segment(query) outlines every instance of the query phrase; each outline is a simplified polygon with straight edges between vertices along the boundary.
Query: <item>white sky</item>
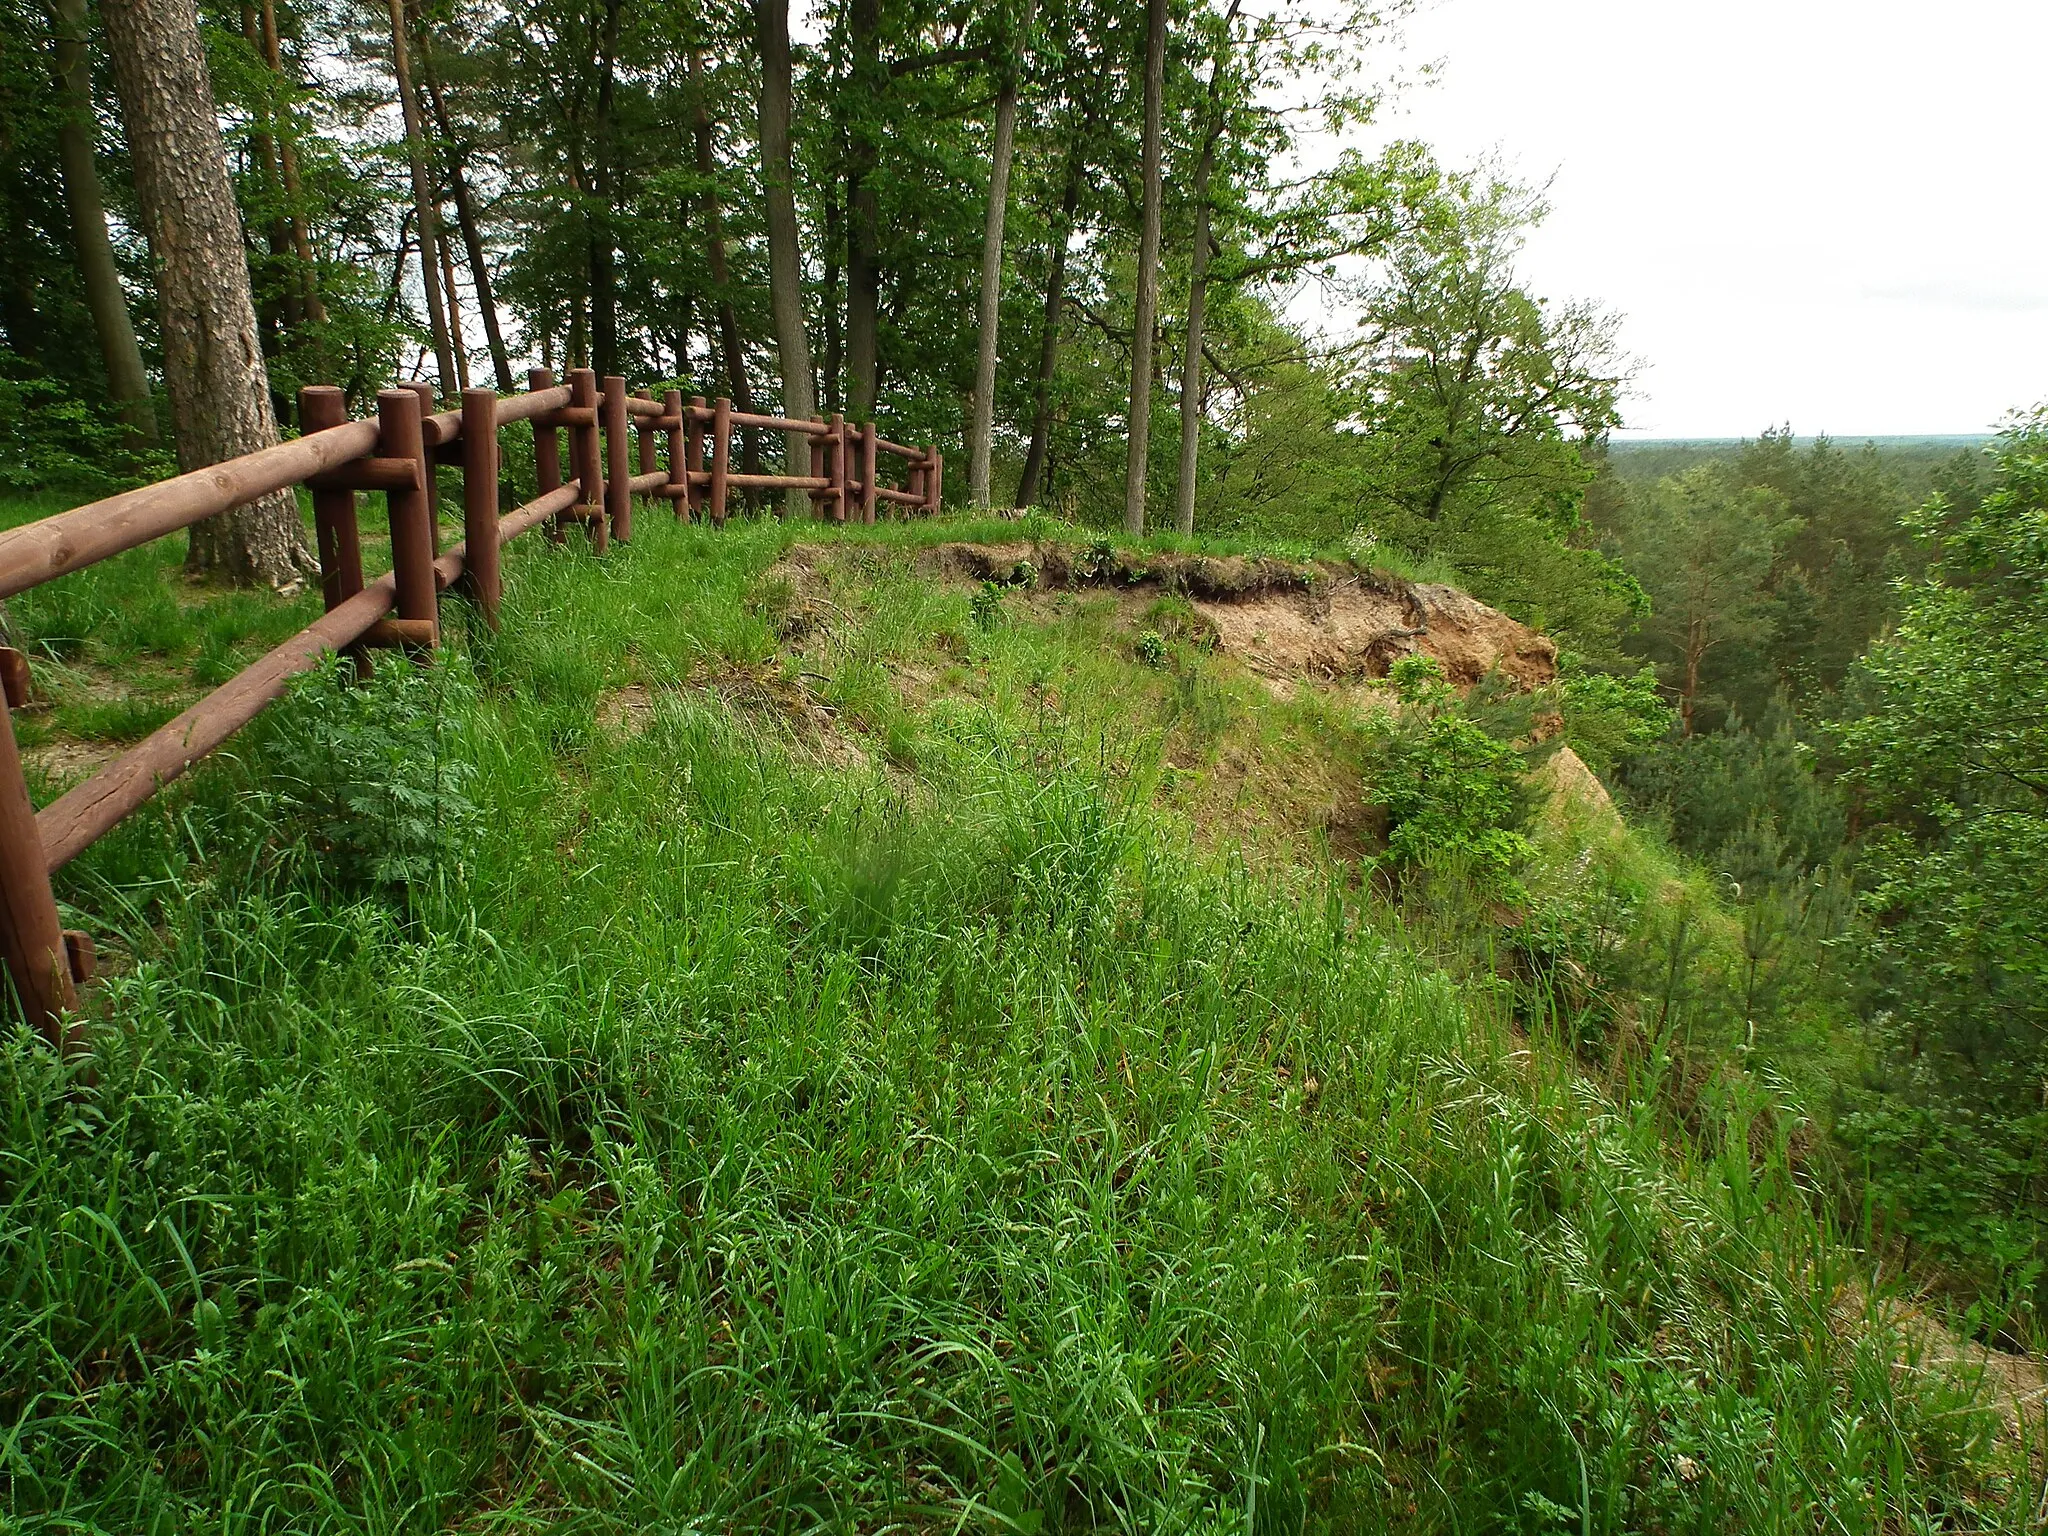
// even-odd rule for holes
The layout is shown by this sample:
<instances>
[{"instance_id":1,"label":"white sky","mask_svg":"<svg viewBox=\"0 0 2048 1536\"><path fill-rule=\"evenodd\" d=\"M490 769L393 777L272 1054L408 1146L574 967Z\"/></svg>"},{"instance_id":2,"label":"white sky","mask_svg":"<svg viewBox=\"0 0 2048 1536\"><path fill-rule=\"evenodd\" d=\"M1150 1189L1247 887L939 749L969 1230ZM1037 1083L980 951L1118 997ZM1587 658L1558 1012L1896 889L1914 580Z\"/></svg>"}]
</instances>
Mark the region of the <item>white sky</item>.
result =
<instances>
[{"instance_id":1,"label":"white sky","mask_svg":"<svg viewBox=\"0 0 2048 1536\"><path fill-rule=\"evenodd\" d=\"M1539 293L1595 299L1623 314L1626 346L1647 364L1626 414L1630 431L1650 436L1748 436L1775 422L1842 437L1991 431L2008 410L2048 397L2048 197L2041 193L2041 159L2048 150L2048 0L1547 0L1436 0L1406 25L1405 69L1441 62L1437 80L1409 88L1382 119L1385 131L1427 140L1450 165L1497 153L1523 181L1550 178L1553 213L1529 243L1524 270Z\"/></svg>"}]
</instances>

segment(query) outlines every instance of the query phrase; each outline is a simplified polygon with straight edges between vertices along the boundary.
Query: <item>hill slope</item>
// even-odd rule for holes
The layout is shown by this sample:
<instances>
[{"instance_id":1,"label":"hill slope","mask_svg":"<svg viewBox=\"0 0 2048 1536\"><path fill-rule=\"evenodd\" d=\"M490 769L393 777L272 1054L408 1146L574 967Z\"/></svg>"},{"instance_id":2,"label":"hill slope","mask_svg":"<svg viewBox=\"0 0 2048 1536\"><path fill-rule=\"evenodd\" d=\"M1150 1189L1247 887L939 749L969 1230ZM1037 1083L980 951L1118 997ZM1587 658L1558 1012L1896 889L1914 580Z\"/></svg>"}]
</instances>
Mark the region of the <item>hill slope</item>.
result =
<instances>
[{"instance_id":1,"label":"hill slope","mask_svg":"<svg viewBox=\"0 0 2048 1536\"><path fill-rule=\"evenodd\" d=\"M7 1046L1 1382L9 1514L118 1529L839 1530L1886 1529L2025 1522L2024 1454L1941 1380L1901 1372L1881 1302L1844 1316L1865 1277L1804 1202L1781 1147L1752 1148L1739 1093L1707 1106L1729 1123L1711 1155L1670 1144L1645 1101L1614 1099L1510 1018L1495 989L1438 971L1329 852L1361 838L1356 705L1338 686L1271 687L1180 594L1016 593L932 580L909 545L991 529L846 536L817 588L790 578L781 529L652 527L601 566L578 550L527 549L511 565L503 634L477 634L429 675L312 692L68 873L67 897L128 928L93 1084L69 1083L24 1039Z\"/></svg>"}]
</instances>

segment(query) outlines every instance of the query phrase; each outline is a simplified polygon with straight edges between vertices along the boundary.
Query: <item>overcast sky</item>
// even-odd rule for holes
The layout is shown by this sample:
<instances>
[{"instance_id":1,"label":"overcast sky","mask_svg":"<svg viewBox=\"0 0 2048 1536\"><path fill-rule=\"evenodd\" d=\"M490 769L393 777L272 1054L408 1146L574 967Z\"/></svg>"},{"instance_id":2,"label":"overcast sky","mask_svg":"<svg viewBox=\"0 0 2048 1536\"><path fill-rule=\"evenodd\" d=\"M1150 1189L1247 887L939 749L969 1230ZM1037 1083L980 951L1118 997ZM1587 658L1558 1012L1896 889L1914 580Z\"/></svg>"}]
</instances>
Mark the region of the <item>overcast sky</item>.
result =
<instances>
[{"instance_id":1,"label":"overcast sky","mask_svg":"<svg viewBox=\"0 0 2048 1536\"><path fill-rule=\"evenodd\" d=\"M1525 181L1552 177L1552 216L1530 242L1524 267L1539 292L1596 299L1625 315L1625 343L1648 364L1627 413L1630 429L1646 436L1750 436L1772 422L1842 436L1990 431L2009 409L2048 397L2048 199L2041 191L2048 146L2048 0L1714 0L1437 0L1407 24L1406 70L1440 61L1438 78L1404 92L1383 126L1428 141L1453 164L1498 152Z\"/></svg>"}]
</instances>

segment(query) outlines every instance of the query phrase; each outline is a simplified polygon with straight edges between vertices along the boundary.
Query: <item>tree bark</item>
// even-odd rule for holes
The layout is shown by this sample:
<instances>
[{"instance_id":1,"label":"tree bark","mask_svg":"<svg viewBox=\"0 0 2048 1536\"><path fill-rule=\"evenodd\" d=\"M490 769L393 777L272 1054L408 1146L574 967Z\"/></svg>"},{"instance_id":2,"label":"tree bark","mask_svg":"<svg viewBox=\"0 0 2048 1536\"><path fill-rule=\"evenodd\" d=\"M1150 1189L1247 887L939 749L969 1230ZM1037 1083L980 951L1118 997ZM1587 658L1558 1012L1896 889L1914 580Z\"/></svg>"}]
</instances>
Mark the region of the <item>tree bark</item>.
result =
<instances>
[{"instance_id":1,"label":"tree bark","mask_svg":"<svg viewBox=\"0 0 2048 1536\"><path fill-rule=\"evenodd\" d=\"M1023 510L1034 504L1047 461L1052 410L1052 387L1056 374L1064 300L1064 286L1069 243L1081 189L1085 165L1078 136L1070 142L1062 200L1052 236L1048 277L1043 315L1039 363L1035 390L1033 430L1025 463L1013 500L1016 507Z\"/></svg>"},{"instance_id":2,"label":"tree bark","mask_svg":"<svg viewBox=\"0 0 2048 1536\"><path fill-rule=\"evenodd\" d=\"M277 434L260 347L242 237L193 0L106 0L103 11L141 211L157 269L157 293L175 441L181 468L196 470L274 444ZM226 576L238 583L281 585L313 570L295 497L286 490L192 526L187 568Z\"/></svg>"},{"instance_id":3,"label":"tree bark","mask_svg":"<svg viewBox=\"0 0 2048 1536\"><path fill-rule=\"evenodd\" d=\"M451 337L455 342L453 353L458 385L462 391L470 387L467 348L460 340L465 336L462 323L451 248L448 241L444 238L438 242L443 289L446 299ZM441 207L437 198L435 211L438 220L441 213ZM445 232L446 224L442 223L441 228Z\"/></svg>"},{"instance_id":4,"label":"tree bark","mask_svg":"<svg viewBox=\"0 0 2048 1536\"><path fill-rule=\"evenodd\" d=\"M977 312L978 332L977 368L969 430L969 498L972 508L986 511L991 505L991 465L994 422L994 396L998 356L1001 278L1009 176L1013 151L1020 57L1033 20L1033 0L1025 0L1018 45L1010 50L996 104Z\"/></svg>"},{"instance_id":5,"label":"tree bark","mask_svg":"<svg viewBox=\"0 0 2048 1536\"><path fill-rule=\"evenodd\" d=\"M103 196L94 157L88 15L85 0L55 0L54 70L63 100L58 132L60 166L75 255L113 400L134 446L157 441L158 433L147 375L129 314L107 228Z\"/></svg>"},{"instance_id":6,"label":"tree bark","mask_svg":"<svg viewBox=\"0 0 2048 1536\"><path fill-rule=\"evenodd\" d=\"M453 397L456 377L451 340L440 293L438 201L427 169L424 128L414 92L409 59L405 0L388 0L394 67L404 126L419 248L422 286L438 373L437 394L443 401Z\"/></svg>"},{"instance_id":7,"label":"tree bark","mask_svg":"<svg viewBox=\"0 0 2048 1536\"><path fill-rule=\"evenodd\" d=\"M874 122L884 109L889 77L880 59L880 0L850 0L848 15L850 61L849 94L856 110L848 135L847 178L846 332L847 414L855 421L872 420L879 391L878 325L880 278L877 250L879 242L879 207L875 184L880 151Z\"/></svg>"},{"instance_id":8,"label":"tree bark","mask_svg":"<svg viewBox=\"0 0 2048 1536\"><path fill-rule=\"evenodd\" d=\"M294 135L288 131L278 135L279 160L288 208L288 222L293 250L299 265L301 298L305 319L315 325L326 325L328 315L319 291L317 268L304 211L302 183ZM263 0L261 11L264 56L269 67L284 85L291 85L284 68L274 0Z\"/></svg>"},{"instance_id":9,"label":"tree bark","mask_svg":"<svg viewBox=\"0 0 2048 1536\"><path fill-rule=\"evenodd\" d=\"M612 219L618 164L615 124L617 58L623 0L605 0L594 130L595 159L593 185L595 215L588 227L588 253L593 369L601 378L620 374L617 310L616 239Z\"/></svg>"},{"instance_id":10,"label":"tree bark","mask_svg":"<svg viewBox=\"0 0 2048 1536\"><path fill-rule=\"evenodd\" d=\"M760 135L770 266L770 297L783 390L783 415L806 421L815 413L815 387L805 325L791 146L791 54L788 24L788 0L756 0L762 68ZM809 472L809 438L792 434L786 440L786 474L803 475ZM792 489L785 498L785 515L799 518L809 510L807 493Z\"/></svg>"},{"instance_id":11,"label":"tree bark","mask_svg":"<svg viewBox=\"0 0 2048 1536\"><path fill-rule=\"evenodd\" d=\"M1195 227L1191 256L1190 283L1180 400L1180 437L1176 484L1176 528L1182 536L1192 536L1203 405L1202 347L1205 316L1207 276L1211 254L1211 218L1210 193L1217 151L1226 125L1220 98L1224 59L1231 42L1229 31L1237 15L1240 0L1232 0L1208 84L1208 122L1194 181Z\"/></svg>"},{"instance_id":12,"label":"tree bark","mask_svg":"<svg viewBox=\"0 0 2048 1536\"><path fill-rule=\"evenodd\" d=\"M702 203L705 222L707 260L716 297L719 352L728 395L743 414L754 413L754 404L744 366L744 354L732 289L723 227L712 122L702 75L701 51L693 48L687 57L691 86L696 165L703 185ZM757 429L742 429L742 473L762 474Z\"/></svg>"},{"instance_id":13,"label":"tree bark","mask_svg":"<svg viewBox=\"0 0 2048 1536\"><path fill-rule=\"evenodd\" d=\"M1154 335L1157 315L1158 263L1161 224L1164 61L1167 19L1166 0L1148 0L1144 78L1144 114L1142 148L1143 199L1134 310L1126 487L1125 530L1131 536L1141 535L1145 529Z\"/></svg>"},{"instance_id":14,"label":"tree bark","mask_svg":"<svg viewBox=\"0 0 2048 1536\"><path fill-rule=\"evenodd\" d=\"M466 173L468 152L454 133L444 94L434 66L428 40L422 35L422 69L430 105L443 143L450 181L450 190L497 386L501 393L512 393L515 385L475 208Z\"/></svg>"}]
</instances>

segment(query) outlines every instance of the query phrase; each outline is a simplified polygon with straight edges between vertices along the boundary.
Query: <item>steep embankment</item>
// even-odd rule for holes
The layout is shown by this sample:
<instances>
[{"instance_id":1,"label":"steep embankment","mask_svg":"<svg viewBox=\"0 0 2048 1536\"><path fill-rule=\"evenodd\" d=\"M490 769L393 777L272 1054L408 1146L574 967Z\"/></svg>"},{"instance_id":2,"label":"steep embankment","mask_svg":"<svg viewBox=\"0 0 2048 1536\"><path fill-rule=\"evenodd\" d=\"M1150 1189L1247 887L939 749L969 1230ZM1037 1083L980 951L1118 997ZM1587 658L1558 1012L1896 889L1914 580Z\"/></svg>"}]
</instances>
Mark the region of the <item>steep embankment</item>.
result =
<instances>
[{"instance_id":1,"label":"steep embankment","mask_svg":"<svg viewBox=\"0 0 2048 1536\"><path fill-rule=\"evenodd\" d=\"M316 689L65 873L65 894L115 926L95 1082L68 1081L25 1039L1 1054L0 1391L10 1518L104 1530L220 1528L250 1511L297 1530L1642 1530L1986 1528L2026 1505L2025 1459L1945 1383L1900 1377L1885 1325L1845 1329L1835 1309L1862 1267L1810 1219L1792 1171L1735 1131L1694 1151L1511 1026L1494 987L1453 983L1366 894L1283 851L1314 824L1258 804L1268 861L1204 854L1192 827L1239 852L1233 803L1336 794L1357 712L1317 685L1280 699L1245 662L1180 626L1208 597L1082 585L1007 596L932 581L901 534L846 534L797 581L777 527L652 524L601 565L573 546L516 551L501 633L473 633L424 676L383 667L367 696Z\"/></svg>"}]
</instances>

